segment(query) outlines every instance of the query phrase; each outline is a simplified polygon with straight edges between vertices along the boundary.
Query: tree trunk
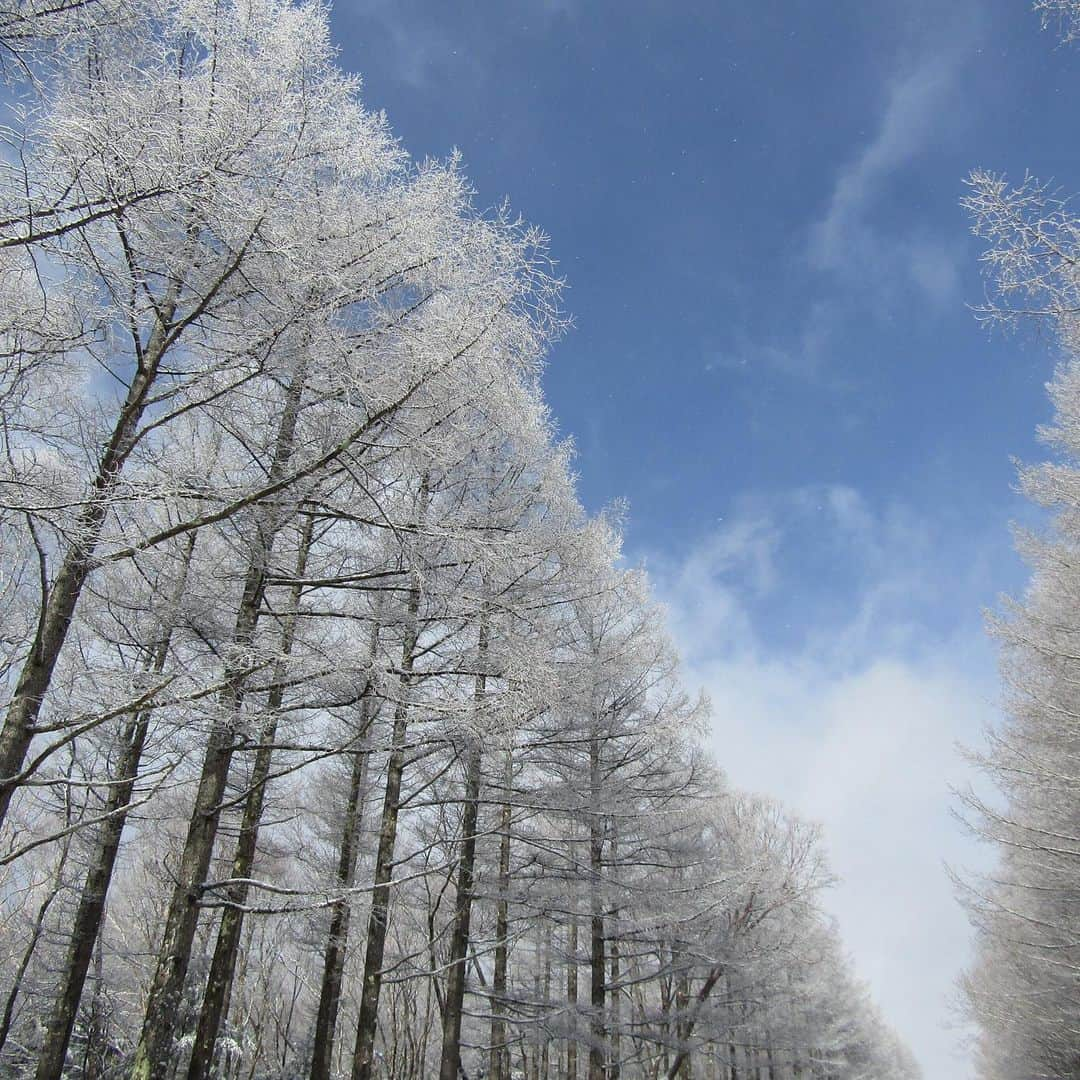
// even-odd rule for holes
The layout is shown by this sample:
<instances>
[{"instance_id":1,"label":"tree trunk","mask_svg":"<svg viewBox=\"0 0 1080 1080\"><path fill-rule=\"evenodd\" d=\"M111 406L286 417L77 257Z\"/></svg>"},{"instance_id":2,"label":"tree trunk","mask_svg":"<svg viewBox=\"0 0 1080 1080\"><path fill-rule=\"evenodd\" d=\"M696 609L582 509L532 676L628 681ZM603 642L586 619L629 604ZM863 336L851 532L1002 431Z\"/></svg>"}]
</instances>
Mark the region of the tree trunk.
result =
<instances>
[{"instance_id":1,"label":"tree trunk","mask_svg":"<svg viewBox=\"0 0 1080 1080\"><path fill-rule=\"evenodd\" d=\"M373 889L369 916L362 987L351 1075L353 1080L371 1080L382 978L382 968L388 924L390 885L395 850L402 778L405 761L409 698L418 635L419 585L415 578L409 594L407 620L403 645L400 682L400 700L395 709L383 809L373 879ZM421 481L418 522L425 521L428 501L428 478L426 474Z\"/></svg>"},{"instance_id":2,"label":"tree trunk","mask_svg":"<svg viewBox=\"0 0 1080 1080\"><path fill-rule=\"evenodd\" d=\"M695 1026L695 1016L722 978L729 987L723 966L717 966L712 969L693 999L694 1005L692 1010L688 1008L686 1021L681 1025L682 1031L680 1038L687 1041L692 1037ZM681 1046L667 1074L667 1080L676 1080L684 1061L688 1058L690 1049L686 1046ZM733 1040L728 1047L729 1051L732 1080L737 1077L736 1058L736 1050ZM689 985L687 981L687 998L689 1001Z\"/></svg>"},{"instance_id":3,"label":"tree trunk","mask_svg":"<svg viewBox=\"0 0 1080 1080\"><path fill-rule=\"evenodd\" d=\"M167 1080L175 1024L199 916L199 898L210 864L232 757L238 743L235 727L239 725L247 674L243 664L229 663L226 668L218 707L227 720L214 728L209 738L176 881L167 914L155 973L150 986L142 1029L131 1072L131 1080ZM264 596L268 563L281 522L279 513L270 508L257 524L232 638L236 653L242 658L252 646ZM300 366L290 386L278 430L273 460L268 475L271 482L283 476L293 450L304 380L304 365Z\"/></svg>"},{"instance_id":4,"label":"tree trunk","mask_svg":"<svg viewBox=\"0 0 1080 1080\"><path fill-rule=\"evenodd\" d=\"M402 701L395 710L391 752L388 764L388 769L368 926L363 980L352 1071L352 1080L370 1080L372 1074L374 1043L376 1033L390 898L390 879L392 872L404 761L407 724L407 705ZM402 666L411 671L411 643L409 650L410 660Z\"/></svg>"},{"instance_id":5,"label":"tree trunk","mask_svg":"<svg viewBox=\"0 0 1080 1080\"><path fill-rule=\"evenodd\" d=\"M601 883L603 847L603 824L599 809L600 785L600 754L599 739L594 735L590 742L590 785L591 799L590 838L590 892L591 896L590 947L590 984L591 1030L588 1080L603 1080L606 1069L605 1038L605 946Z\"/></svg>"},{"instance_id":6,"label":"tree trunk","mask_svg":"<svg viewBox=\"0 0 1080 1080\"><path fill-rule=\"evenodd\" d=\"M578 928L576 916L571 915L569 931L567 967L567 1008L571 1029L567 1044L567 1080L577 1080L577 1052L578 1046L577 1031L578 981L578 962L577 958L578 942Z\"/></svg>"},{"instance_id":7,"label":"tree trunk","mask_svg":"<svg viewBox=\"0 0 1080 1080\"><path fill-rule=\"evenodd\" d=\"M453 927L451 937L444 1012L440 1080L457 1080L460 1067L460 1042L472 905L474 894L474 872L476 840L481 782L482 752L478 733L467 735L465 790L460 851L458 863ZM485 664L488 642L487 617L482 615L479 630L478 658L480 671L476 676L474 698L477 712L482 702L486 684Z\"/></svg>"},{"instance_id":8,"label":"tree trunk","mask_svg":"<svg viewBox=\"0 0 1080 1080\"><path fill-rule=\"evenodd\" d=\"M682 1058L678 1075L680 1080L692 1080L692 1057L689 1044L693 1026L689 1013L690 1001L690 979L688 970L684 970L678 977L677 989L675 996L676 1010L679 1018L677 1022L678 1038L678 1052ZM687 964L688 960L684 955L682 963Z\"/></svg>"},{"instance_id":9,"label":"tree trunk","mask_svg":"<svg viewBox=\"0 0 1080 1080\"><path fill-rule=\"evenodd\" d=\"M209 869L223 797L237 737L230 726L216 728L211 735L204 758L199 785L175 885L166 918L155 974L151 983L141 1035L132 1070L132 1080L166 1080L174 1028L199 916L200 890ZM237 643L250 646L262 593L262 571L250 574L234 637ZM243 671L229 670L227 690L222 694L221 711L236 718L243 700Z\"/></svg>"},{"instance_id":10,"label":"tree trunk","mask_svg":"<svg viewBox=\"0 0 1080 1080\"><path fill-rule=\"evenodd\" d=\"M100 933L106 898L126 822L152 714L152 709L145 709L132 719L123 733L123 752L112 782L92 864L79 897L62 984L57 995L35 1074L35 1080L57 1080L61 1077L93 950ZM182 564L169 606L169 619L162 637L155 646L148 669L155 675L160 675L166 662L176 624L175 613L186 587L197 534L193 532L188 537Z\"/></svg>"},{"instance_id":11,"label":"tree trunk","mask_svg":"<svg viewBox=\"0 0 1080 1080\"><path fill-rule=\"evenodd\" d=\"M620 976L620 963L618 939L611 936L609 949L610 965L610 992L611 1006L610 1029L610 1060L608 1074L611 1080L619 1080L621 1071L620 1061L621 1055L621 1036L620 1031L621 1015L621 1004L617 987Z\"/></svg>"},{"instance_id":12,"label":"tree trunk","mask_svg":"<svg viewBox=\"0 0 1080 1080\"><path fill-rule=\"evenodd\" d=\"M133 448L137 429L164 353L169 345L169 328L177 303L175 287L163 302L110 437L98 461L88 500L72 530L74 538L65 552L58 575L41 601L43 605L33 642L21 669L0 736L0 822L2 826L31 742L40 710L72 621L81 592L90 573L109 504L110 495Z\"/></svg>"},{"instance_id":13,"label":"tree trunk","mask_svg":"<svg viewBox=\"0 0 1080 1080\"><path fill-rule=\"evenodd\" d=\"M621 999L618 985L620 976L620 962L618 932L618 910L612 910L611 921L607 931L609 942L610 970L610 1060L608 1074L610 1080L619 1080L620 1076L621 1039L620 1035L621 1013ZM612 865L617 865L617 830L613 822L611 829L610 850L610 860Z\"/></svg>"},{"instance_id":14,"label":"tree trunk","mask_svg":"<svg viewBox=\"0 0 1080 1080\"><path fill-rule=\"evenodd\" d=\"M374 696L369 688L361 705L361 745L353 754L350 782L337 869L337 883L343 898L332 906L314 1034L314 1049L309 1080L330 1080L344 966L347 951L351 906L347 892L353 887L363 813L363 795L366 790L370 751L368 746L370 727L375 717ZM377 621L371 633L370 660L373 664L377 655L379 627Z\"/></svg>"},{"instance_id":15,"label":"tree trunk","mask_svg":"<svg viewBox=\"0 0 1080 1080\"><path fill-rule=\"evenodd\" d=\"M500 809L500 841L498 875L498 898L496 904L496 938L491 1001L492 1015L491 1026L490 1069L491 1080L509 1080L510 1058L505 1017L508 967L508 897L510 881L511 828L512 816L511 792L513 785L513 750L509 747L505 754L503 780L503 799Z\"/></svg>"},{"instance_id":16,"label":"tree trunk","mask_svg":"<svg viewBox=\"0 0 1080 1080\"><path fill-rule=\"evenodd\" d=\"M87 1041L83 1059L83 1080L99 1080L104 1074L108 1064L109 1047L108 1042L109 1031L107 1017L103 1015L102 996L104 984L102 937L98 935L95 948L95 983L90 1007L91 1013L87 1035Z\"/></svg>"},{"instance_id":17,"label":"tree trunk","mask_svg":"<svg viewBox=\"0 0 1080 1080\"><path fill-rule=\"evenodd\" d=\"M543 977L543 991L544 1017L550 1016L551 988L553 927L550 915L544 919L545 929L543 946L544 950ZM551 1039L542 1034L541 1074L543 1080L549 1080Z\"/></svg>"},{"instance_id":18,"label":"tree trunk","mask_svg":"<svg viewBox=\"0 0 1080 1080\"><path fill-rule=\"evenodd\" d=\"M303 526L297 553L294 584L291 589L281 634L281 656L275 665L273 684L267 699L268 718L261 731L232 867L232 877L240 883L229 888L227 896L229 904L223 911L188 1068L188 1080L204 1080L210 1075L215 1045L222 1021L227 1014L244 916L243 907L247 900L249 888L245 881L252 875L277 729L277 713L283 701L287 662L293 648L304 576L311 544L314 518L309 516Z\"/></svg>"},{"instance_id":19,"label":"tree trunk","mask_svg":"<svg viewBox=\"0 0 1080 1080\"><path fill-rule=\"evenodd\" d=\"M481 783L481 751L477 742L467 750L466 769L466 784L461 843L457 872L456 901L451 939L443 1021L442 1051L439 1076L441 1080L457 1080L460 1063L460 1043L472 901L474 893L474 869L479 796ZM477 680L482 692L482 676Z\"/></svg>"},{"instance_id":20,"label":"tree trunk","mask_svg":"<svg viewBox=\"0 0 1080 1080\"><path fill-rule=\"evenodd\" d=\"M6 1044L14 1018L16 1004L23 987L23 982L35 952L44 932L46 917L50 908L63 888L63 872L70 850L70 835L65 841L54 874L54 879L49 891L39 906L32 926L30 936L13 979L0 1021L0 1049Z\"/></svg>"}]
</instances>

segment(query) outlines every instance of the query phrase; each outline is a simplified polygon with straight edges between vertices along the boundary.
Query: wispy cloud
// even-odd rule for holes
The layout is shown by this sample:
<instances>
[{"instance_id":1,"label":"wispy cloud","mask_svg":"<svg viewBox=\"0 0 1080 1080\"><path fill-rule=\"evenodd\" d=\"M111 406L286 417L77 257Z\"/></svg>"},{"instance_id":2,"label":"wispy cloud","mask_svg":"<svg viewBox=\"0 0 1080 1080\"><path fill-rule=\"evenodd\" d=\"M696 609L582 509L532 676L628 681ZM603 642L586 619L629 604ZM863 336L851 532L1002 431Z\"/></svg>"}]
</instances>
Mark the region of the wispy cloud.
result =
<instances>
[{"instance_id":1,"label":"wispy cloud","mask_svg":"<svg viewBox=\"0 0 1080 1080\"><path fill-rule=\"evenodd\" d=\"M577 17L580 13L583 0L537 0L539 10L546 15L553 16Z\"/></svg>"},{"instance_id":2,"label":"wispy cloud","mask_svg":"<svg viewBox=\"0 0 1080 1080\"><path fill-rule=\"evenodd\" d=\"M809 228L807 259L813 269L837 274L847 281L860 281L866 287L892 291L899 285L912 286L938 304L952 299L957 281L956 256L947 246L924 230L891 233L875 221L875 211L896 177L941 135L941 119L946 113L963 57L958 51L936 54L895 75L886 86L885 106L874 135L838 174L825 214Z\"/></svg>"},{"instance_id":3,"label":"wispy cloud","mask_svg":"<svg viewBox=\"0 0 1080 1080\"><path fill-rule=\"evenodd\" d=\"M337 17L351 21L356 29L371 36L370 44L387 60L395 78L414 89L437 92L441 80L448 78L479 84L485 82L493 57L505 43L500 35L507 32L506 23L494 21L484 8L433 7L399 0L350 0L335 7ZM549 26L576 20L581 12L583 0L529 0L523 12L534 25ZM521 22L514 27L518 32L528 33L529 22Z\"/></svg>"},{"instance_id":4,"label":"wispy cloud","mask_svg":"<svg viewBox=\"0 0 1080 1080\"><path fill-rule=\"evenodd\" d=\"M830 373L829 359L851 321L890 314L901 302L913 300L942 310L957 302L961 261L966 255L959 235L944 237L921 221L919 205L905 192L922 158L947 138L949 118L968 49L962 46L940 51L923 49L918 63L898 67L881 88L882 108L865 141L836 172L823 212L806 226L794 263L799 286L815 297L801 311L796 306L787 324L771 327L771 336L753 340L750 332L715 356L706 351L706 363L750 371L766 371L816 381Z\"/></svg>"},{"instance_id":5,"label":"wispy cloud","mask_svg":"<svg viewBox=\"0 0 1080 1080\"><path fill-rule=\"evenodd\" d=\"M814 302L797 325L794 337L790 339L766 341L756 340L744 330L736 334L734 342L717 345L707 343L703 348L703 365L706 371L723 370L754 372L764 371L804 379L818 379L822 374L830 343L841 321L840 305L830 298Z\"/></svg>"},{"instance_id":6,"label":"wispy cloud","mask_svg":"<svg viewBox=\"0 0 1080 1080\"><path fill-rule=\"evenodd\" d=\"M393 71L401 82L415 88L430 88L438 71L448 65L464 59L464 47L447 30L419 12L393 0L354 0L349 4L340 6L338 10L341 16L350 20L360 20L371 40L371 45L391 58ZM465 70L472 67L458 63Z\"/></svg>"}]
</instances>

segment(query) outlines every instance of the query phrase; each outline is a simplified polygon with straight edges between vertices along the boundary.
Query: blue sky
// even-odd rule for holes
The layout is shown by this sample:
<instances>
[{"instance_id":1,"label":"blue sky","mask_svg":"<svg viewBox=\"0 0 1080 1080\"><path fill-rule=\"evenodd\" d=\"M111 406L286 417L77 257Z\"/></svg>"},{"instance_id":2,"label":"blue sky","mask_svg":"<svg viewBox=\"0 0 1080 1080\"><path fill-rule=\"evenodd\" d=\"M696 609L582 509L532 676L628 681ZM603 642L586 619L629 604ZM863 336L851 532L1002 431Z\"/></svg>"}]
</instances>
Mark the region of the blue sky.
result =
<instances>
[{"instance_id":1,"label":"blue sky","mask_svg":"<svg viewBox=\"0 0 1080 1080\"><path fill-rule=\"evenodd\" d=\"M1044 385L1053 367L1052 343L1033 334L989 335L968 310L983 298L978 245L959 206L964 176L975 167L1056 179L1066 191L1080 190L1080 147L1072 137L1080 80L1080 57L1042 29L1024 0L667 2L615 0L337 0L333 18L344 65L364 75L368 105L383 109L412 154L442 156L459 146L482 207L503 199L549 233L577 325L553 352L544 382L561 431L576 441L583 499L595 510L617 496L629 500L628 553L651 566L694 679L715 697L714 750L737 784L768 791L824 824L841 884L832 901L858 966L934 1080L970 1075L957 1049L961 1034L942 1026L948 993L966 948L965 922L953 903L942 861L973 864L981 857L949 818L949 786L969 779L954 743L976 741L996 702L993 650L982 634L981 611L1025 580L1010 545L1009 521L1031 516L1013 490L1013 457L1036 458L1035 427L1049 418Z\"/></svg>"}]
</instances>

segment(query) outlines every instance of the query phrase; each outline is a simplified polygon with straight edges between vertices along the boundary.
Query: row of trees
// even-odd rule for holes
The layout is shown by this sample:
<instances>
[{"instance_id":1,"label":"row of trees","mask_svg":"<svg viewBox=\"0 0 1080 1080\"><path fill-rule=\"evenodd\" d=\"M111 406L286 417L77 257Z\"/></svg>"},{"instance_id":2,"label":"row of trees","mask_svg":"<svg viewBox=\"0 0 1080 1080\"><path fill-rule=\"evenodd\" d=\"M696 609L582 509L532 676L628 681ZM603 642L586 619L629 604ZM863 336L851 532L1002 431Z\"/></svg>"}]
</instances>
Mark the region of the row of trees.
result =
<instances>
[{"instance_id":1,"label":"row of trees","mask_svg":"<svg viewBox=\"0 0 1080 1080\"><path fill-rule=\"evenodd\" d=\"M478 214L456 160L413 165L334 60L324 7L281 0L45 0L1 5L14 104L0 171L1 666L6 703L0 748L0 1072L46 1080L59 1078L530 1077L910 1078L918 1072L854 979L816 896L826 880L815 832L766 801L733 792L698 747L707 707L681 690L674 653L644 576L621 565L617 520L586 517L575 496L568 448L556 441L537 383L542 358L564 323L542 236L503 211Z\"/></svg>"},{"instance_id":2,"label":"row of trees","mask_svg":"<svg viewBox=\"0 0 1080 1080\"><path fill-rule=\"evenodd\" d=\"M1047 528L1018 533L1018 546L1033 572L1023 600L1012 602L991 627L1001 642L1006 714L975 758L997 790L992 797L965 796L969 824L997 851L997 865L989 875L962 884L961 893L976 931L976 959L961 981L962 1005L975 1026L978 1073L987 1080L1080 1077L1080 715L1077 692L1080 675L1080 355L1080 223L1073 205L1053 188L1029 176L1015 187L1002 176L981 172L972 175L967 205L977 234L987 242L985 258L996 292L983 313L989 321L1010 323L1032 316L1049 321L1064 356L1049 386L1054 422L1039 433L1055 459L1020 471L1020 486L1029 499L1047 511ZM1074 0L1040 0L1034 5L1045 21L1071 40L1080 28L1080 5Z\"/></svg>"}]
</instances>

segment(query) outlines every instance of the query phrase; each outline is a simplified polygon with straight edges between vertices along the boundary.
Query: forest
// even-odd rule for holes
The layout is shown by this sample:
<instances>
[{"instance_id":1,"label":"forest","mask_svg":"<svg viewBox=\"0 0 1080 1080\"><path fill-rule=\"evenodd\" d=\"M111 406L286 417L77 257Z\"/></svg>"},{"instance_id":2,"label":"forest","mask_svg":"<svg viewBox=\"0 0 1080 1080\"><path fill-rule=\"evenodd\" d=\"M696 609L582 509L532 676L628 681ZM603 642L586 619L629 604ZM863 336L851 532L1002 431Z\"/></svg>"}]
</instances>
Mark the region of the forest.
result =
<instances>
[{"instance_id":1,"label":"forest","mask_svg":"<svg viewBox=\"0 0 1080 1080\"><path fill-rule=\"evenodd\" d=\"M481 211L459 159L413 161L338 61L325 5L305 0L3 0L0 25L9 109L0 158L0 664L0 1076L41 1080L309 1080L438 1077L443 1080L914 1080L922 1073L857 976L822 898L832 879L819 829L772 800L737 789L705 749L711 705L688 686L649 577L622 555L623 509L588 515L577 495L573 447L559 436L540 387L544 362L571 322L547 237L507 206ZM1055 323L1066 355L1051 390L1059 421L1045 436L1060 460L1022 472L1024 491L1053 515L1047 533L1020 537L1034 575L1030 593L999 620L1009 710L979 759L1006 799L969 799L963 813L1003 852L997 873L959 885L977 932L978 958L962 985L987 1080L1080 1076L1077 919L1080 730L1075 705L1080 469L1080 222L1051 188L977 173L966 200L998 290L985 317L1007 321L1028 308ZM1042 3L1064 34L1080 29L1080 4Z\"/></svg>"}]
</instances>

